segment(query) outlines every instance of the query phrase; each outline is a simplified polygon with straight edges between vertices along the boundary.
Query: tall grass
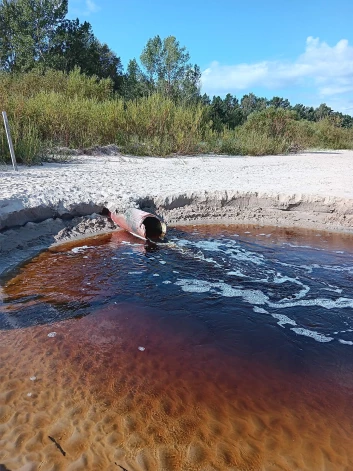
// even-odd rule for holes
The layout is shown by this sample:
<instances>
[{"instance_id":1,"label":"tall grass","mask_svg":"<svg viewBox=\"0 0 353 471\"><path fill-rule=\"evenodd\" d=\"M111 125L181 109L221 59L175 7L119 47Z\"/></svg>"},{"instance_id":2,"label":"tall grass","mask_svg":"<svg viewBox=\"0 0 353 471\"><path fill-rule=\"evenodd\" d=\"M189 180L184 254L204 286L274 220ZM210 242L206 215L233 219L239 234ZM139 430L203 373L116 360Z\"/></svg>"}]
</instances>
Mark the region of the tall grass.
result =
<instances>
[{"instance_id":1,"label":"tall grass","mask_svg":"<svg viewBox=\"0 0 353 471\"><path fill-rule=\"evenodd\" d=\"M3 107L7 111L14 139L14 147L20 161L28 163L36 160L37 154L42 155L42 146L36 146L40 142L45 146L61 146L79 148L115 143L123 147L126 152L142 155L165 155L173 153L197 153L199 142L203 140L209 131L211 124L205 123L202 105L188 106L176 103L158 94L125 103L123 99L112 95L106 80L103 84L74 72L68 75L57 72L57 84L55 80L56 73L50 71L49 76L39 77L40 87L34 79L36 74L25 76L23 89L19 86L20 78L15 76L12 83L7 75L0 75L0 88ZM0 153L7 158L5 142L0 132ZM28 145L28 156L23 156Z\"/></svg>"},{"instance_id":2,"label":"tall grass","mask_svg":"<svg viewBox=\"0 0 353 471\"><path fill-rule=\"evenodd\" d=\"M279 154L310 147L333 148L353 148L353 130L340 128L339 123L327 119L317 123L300 121L294 112L271 108L250 115L245 123L234 130L224 129L220 134L213 131L207 117L206 108L201 105L178 104L158 94L132 101L125 102L121 97L114 95L111 81L87 77L77 69L68 75L61 72L49 71L45 74L35 71L22 75L0 74L0 97L3 110L7 112L11 128L16 156L19 161L28 164L34 163L44 158L47 149L60 146L79 148L110 144L117 144L127 153L138 155L153 155L186 154L204 152L251 155ZM0 126L0 161L10 161L4 129Z\"/></svg>"}]
</instances>

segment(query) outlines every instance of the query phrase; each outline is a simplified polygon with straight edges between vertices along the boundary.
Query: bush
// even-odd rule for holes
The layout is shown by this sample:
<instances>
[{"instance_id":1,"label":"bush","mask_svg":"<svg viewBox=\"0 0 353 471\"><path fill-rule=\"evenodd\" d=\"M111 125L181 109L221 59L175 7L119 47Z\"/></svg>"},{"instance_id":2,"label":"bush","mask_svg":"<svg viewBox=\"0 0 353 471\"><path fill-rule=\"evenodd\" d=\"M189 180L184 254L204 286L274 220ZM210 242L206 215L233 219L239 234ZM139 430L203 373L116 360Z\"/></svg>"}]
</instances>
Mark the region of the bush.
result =
<instances>
[{"instance_id":1,"label":"bush","mask_svg":"<svg viewBox=\"0 0 353 471\"><path fill-rule=\"evenodd\" d=\"M326 118L315 124L312 139L312 145L315 147L327 148L332 149L353 149L353 128L344 128L340 127L340 123L334 120L335 119Z\"/></svg>"}]
</instances>

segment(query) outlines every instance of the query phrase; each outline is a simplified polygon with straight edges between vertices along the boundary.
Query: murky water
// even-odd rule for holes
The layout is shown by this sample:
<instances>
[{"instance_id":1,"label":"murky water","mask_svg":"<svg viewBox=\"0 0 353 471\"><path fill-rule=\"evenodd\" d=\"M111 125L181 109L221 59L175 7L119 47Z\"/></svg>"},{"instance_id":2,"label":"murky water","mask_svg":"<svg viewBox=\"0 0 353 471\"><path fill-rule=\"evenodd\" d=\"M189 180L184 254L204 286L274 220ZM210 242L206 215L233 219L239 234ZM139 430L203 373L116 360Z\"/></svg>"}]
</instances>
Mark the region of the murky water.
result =
<instances>
[{"instance_id":1,"label":"murky water","mask_svg":"<svg viewBox=\"0 0 353 471\"><path fill-rule=\"evenodd\" d=\"M197 226L169 230L171 244L148 247L123 231L50 250L33 259L9 279L3 280L0 309L0 462L11 470L116 470L289 471L352 470L353 466L353 282L353 236L236 226Z\"/></svg>"}]
</instances>

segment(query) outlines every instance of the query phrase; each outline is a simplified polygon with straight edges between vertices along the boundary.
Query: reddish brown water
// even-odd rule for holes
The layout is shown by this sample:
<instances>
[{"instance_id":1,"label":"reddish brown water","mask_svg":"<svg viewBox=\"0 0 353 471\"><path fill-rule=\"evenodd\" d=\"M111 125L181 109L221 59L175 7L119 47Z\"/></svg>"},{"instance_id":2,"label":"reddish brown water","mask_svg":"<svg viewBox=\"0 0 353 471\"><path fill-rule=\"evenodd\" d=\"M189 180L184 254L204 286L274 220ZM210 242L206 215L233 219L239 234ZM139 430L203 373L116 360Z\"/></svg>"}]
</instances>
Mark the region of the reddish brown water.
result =
<instances>
[{"instance_id":1,"label":"reddish brown water","mask_svg":"<svg viewBox=\"0 0 353 471\"><path fill-rule=\"evenodd\" d=\"M353 387L350 327L352 308L348 300L353 298L351 263L353 256L353 238L229 226L182 228L170 232L178 242L177 246L148 249L123 232L61 247L42 254L24 267L4 284L0 339L0 461L11 470L147 470L336 471L353 469ZM268 297L261 305L260 292ZM305 329L302 335L290 329ZM87 246L77 251L74 246Z\"/></svg>"}]
</instances>

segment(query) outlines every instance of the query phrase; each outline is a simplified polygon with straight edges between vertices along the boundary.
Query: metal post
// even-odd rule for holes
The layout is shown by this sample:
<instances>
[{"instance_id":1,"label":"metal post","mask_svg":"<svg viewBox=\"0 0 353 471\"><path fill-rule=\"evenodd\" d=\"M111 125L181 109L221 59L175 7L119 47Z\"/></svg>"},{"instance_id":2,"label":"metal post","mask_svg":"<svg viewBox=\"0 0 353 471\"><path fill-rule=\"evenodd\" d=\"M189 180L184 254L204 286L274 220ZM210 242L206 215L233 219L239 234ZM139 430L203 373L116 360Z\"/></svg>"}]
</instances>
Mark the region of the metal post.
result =
<instances>
[{"instance_id":1,"label":"metal post","mask_svg":"<svg viewBox=\"0 0 353 471\"><path fill-rule=\"evenodd\" d=\"M13 145L11 137L9 124L8 122L7 115L5 111L2 112L2 113L5 129L9 147L10 152L12 161L13 167L15 171L18 171L18 169L14 151Z\"/></svg>"}]
</instances>

